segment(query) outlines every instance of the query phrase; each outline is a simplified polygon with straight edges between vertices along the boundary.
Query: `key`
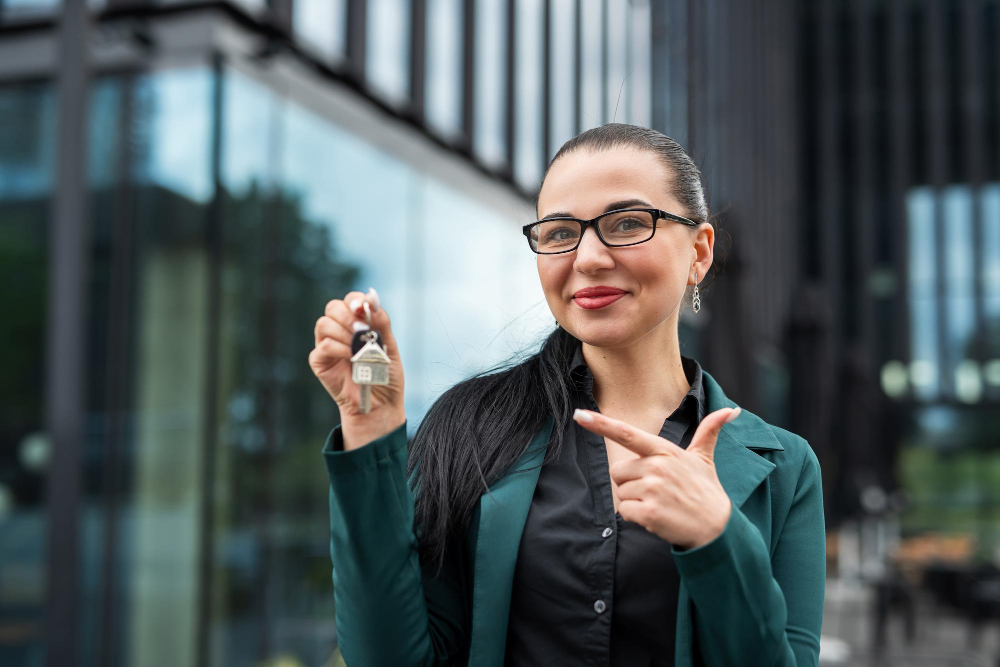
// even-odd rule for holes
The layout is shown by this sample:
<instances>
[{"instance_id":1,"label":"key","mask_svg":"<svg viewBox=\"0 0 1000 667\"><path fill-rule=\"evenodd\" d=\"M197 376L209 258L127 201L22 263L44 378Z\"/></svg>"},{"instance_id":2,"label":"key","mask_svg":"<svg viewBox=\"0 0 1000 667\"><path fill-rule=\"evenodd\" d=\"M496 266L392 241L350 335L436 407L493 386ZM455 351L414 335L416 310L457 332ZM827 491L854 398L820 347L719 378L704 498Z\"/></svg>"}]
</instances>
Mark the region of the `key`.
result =
<instances>
[{"instance_id":1,"label":"key","mask_svg":"<svg viewBox=\"0 0 1000 667\"><path fill-rule=\"evenodd\" d=\"M389 361L382 344L382 338L379 332L371 328L371 315L370 306L366 301L363 305L369 329L355 332L351 343L352 357L352 380L360 386L360 394L359 409L364 414L368 413L370 408L371 385L385 385L389 383Z\"/></svg>"}]
</instances>

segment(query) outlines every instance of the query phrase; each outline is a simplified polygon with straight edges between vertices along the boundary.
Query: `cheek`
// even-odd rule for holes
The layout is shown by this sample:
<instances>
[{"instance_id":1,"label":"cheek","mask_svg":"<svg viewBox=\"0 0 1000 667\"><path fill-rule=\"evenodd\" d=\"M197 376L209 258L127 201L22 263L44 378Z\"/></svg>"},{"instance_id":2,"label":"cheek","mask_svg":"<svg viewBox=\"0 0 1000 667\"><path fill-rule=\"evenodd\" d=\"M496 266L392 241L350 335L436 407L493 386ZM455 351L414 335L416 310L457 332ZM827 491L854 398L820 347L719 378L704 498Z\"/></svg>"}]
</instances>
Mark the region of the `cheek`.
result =
<instances>
[{"instance_id":1,"label":"cheek","mask_svg":"<svg viewBox=\"0 0 1000 667\"><path fill-rule=\"evenodd\" d=\"M565 270L559 266L559 262L554 262L547 260L538 260L537 265L539 278L541 286L546 294L560 292L565 280Z\"/></svg>"}]
</instances>

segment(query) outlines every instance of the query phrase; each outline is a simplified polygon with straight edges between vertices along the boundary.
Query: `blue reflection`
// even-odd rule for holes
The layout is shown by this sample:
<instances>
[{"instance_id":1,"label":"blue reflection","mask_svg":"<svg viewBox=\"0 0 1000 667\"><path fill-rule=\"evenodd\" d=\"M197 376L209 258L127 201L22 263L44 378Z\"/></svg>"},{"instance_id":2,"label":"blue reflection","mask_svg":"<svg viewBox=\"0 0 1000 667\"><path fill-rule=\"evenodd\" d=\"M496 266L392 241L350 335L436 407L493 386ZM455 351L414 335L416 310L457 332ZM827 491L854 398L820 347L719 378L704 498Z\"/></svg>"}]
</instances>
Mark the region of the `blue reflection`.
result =
<instances>
[{"instance_id":1,"label":"blue reflection","mask_svg":"<svg viewBox=\"0 0 1000 667\"><path fill-rule=\"evenodd\" d=\"M937 332L938 308L935 288L937 276L935 246L934 209L935 205L933 191L925 186L910 191L907 197L909 256L909 277L911 357L916 363L914 378L914 393L924 400L936 398L939 388L940 368L939 349Z\"/></svg>"},{"instance_id":2,"label":"blue reflection","mask_svg":"<svg viewBox=\"0 0 1000 667\"><path fill-rule=\"evenodd\" d=\"M137 153L133 173L133 180L139 184L157 184L200 203L207 203L213 191L210 169L211 133L211 115L210 111L212 74L208 69L165 70L139 80L135 90L135 103Z\"/></svg>"},{"instance_id":3,"label":"blue reflection","mask_svg":"<svg viewBox=\"0 0 1000 667\"><path fill-rule=\"evenodd\" d=\"M975 326L975 302L973 220L973 203L970 186L964 185L955 185L945 188L942 199L943 229L948 231L943 235L945 247L945 265L944 269L945 289L947 297L944 313L946 320L946 336L947 372L953 377L959 363L971 354L971 350L967 349Z\"/></svg>"},{"instance_id":4,"label":"blue reflection","mask_svg":"<svg viewBox=\"0 0 1000 667\"><path fill-rule=\"evenodd\" d=\"M50 86L38 84L0 88L0 118L5 119L0 125L0 199L24 199L41 196L53 188L53 170L57 133L51 130L56 126L56 95Z\"/></svg>"},{"instance_id":5,"label":"blue reflection","mask_svg":"<svg viewBox=\"0 0 1000 667\"><path fill-rule=\"evenodd\" d=\"M411 14L410 0L367 0L366 76L369 82L391 101L403 102L409 94L409 65L410 31L409 18Z\"/></svg>"},{"instance_id":6,"label":"blue reflection","mask_svg":"<svg viewBox=\"0 0 1000 667\"><path fill-rule=\"evenodd\" d=\"M427 38L426 111L428 123L444 136L456 136L461 133L462 43L462 0L427 0Z\"/></svg>"}]
</instances>

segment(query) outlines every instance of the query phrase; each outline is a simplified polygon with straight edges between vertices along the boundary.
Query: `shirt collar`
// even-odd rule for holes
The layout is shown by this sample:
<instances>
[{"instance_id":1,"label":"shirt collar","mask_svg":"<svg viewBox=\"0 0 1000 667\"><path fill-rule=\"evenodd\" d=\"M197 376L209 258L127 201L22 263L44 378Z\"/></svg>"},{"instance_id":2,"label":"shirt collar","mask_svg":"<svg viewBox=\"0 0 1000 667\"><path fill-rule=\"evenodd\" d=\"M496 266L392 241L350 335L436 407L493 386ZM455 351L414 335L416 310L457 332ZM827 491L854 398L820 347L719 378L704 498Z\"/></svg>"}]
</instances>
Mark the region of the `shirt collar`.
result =
<instances>
[{"instance_id":1,"label":"shirt collar","mask_svg":"<svg viewBox=\"0 0 1000 667\"><path fill-rule=\"evenodd\" d=\"M697 414L697 420L699 424L705 414L707 407L707 402L701 365L694 359L681 355L682 366L690 386L689 390L682 400L680 406L681 410L691 410ZM575 386L580 389L592 395L593 389L593 377L582 354L582 344L577 345L569 366L570 374Z\"/></svg>"}]
</instances>

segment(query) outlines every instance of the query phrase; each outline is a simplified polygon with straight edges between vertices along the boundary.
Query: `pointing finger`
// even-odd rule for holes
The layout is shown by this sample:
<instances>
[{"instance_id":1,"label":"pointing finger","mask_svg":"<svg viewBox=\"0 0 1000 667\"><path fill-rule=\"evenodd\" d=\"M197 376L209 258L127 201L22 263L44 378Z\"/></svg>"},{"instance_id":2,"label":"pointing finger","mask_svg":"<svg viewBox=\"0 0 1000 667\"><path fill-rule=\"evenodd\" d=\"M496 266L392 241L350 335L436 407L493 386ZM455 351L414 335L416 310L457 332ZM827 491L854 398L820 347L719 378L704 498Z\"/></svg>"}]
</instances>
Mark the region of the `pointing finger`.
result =
<instances>
[{"instance_id":1,"label":"pointing finger","mask_svg":"<svg viewBox=\"0 0 1000 667\"><path fill-rule=\"evenodd\" d=\"M577 423L592 432L605 436L642 456L648 456L658 454L677 454L684 451L679 446L657 435L653 435L623 421L589 410L577 409L573 416Z\"/></svg>"}]
</instances>

